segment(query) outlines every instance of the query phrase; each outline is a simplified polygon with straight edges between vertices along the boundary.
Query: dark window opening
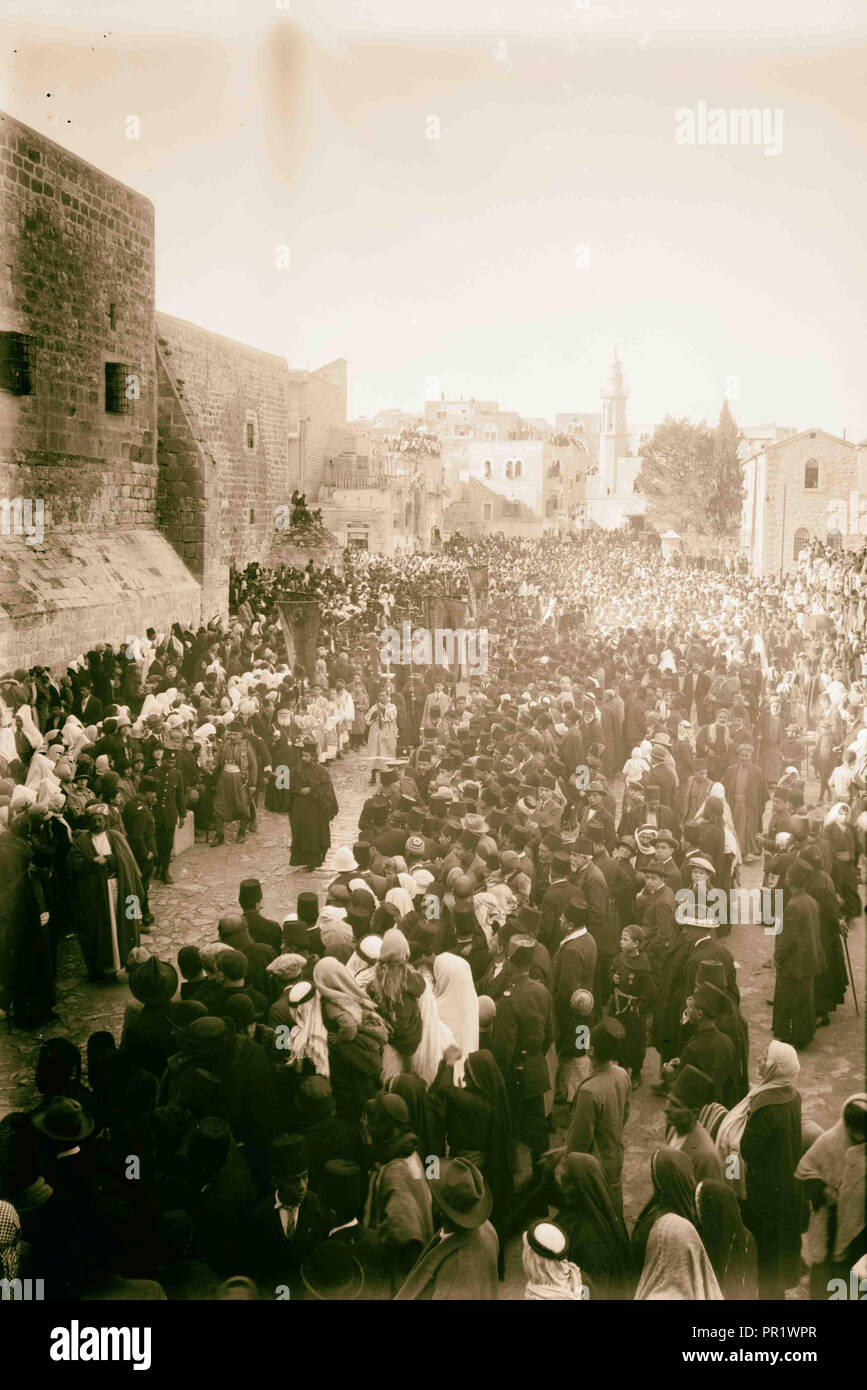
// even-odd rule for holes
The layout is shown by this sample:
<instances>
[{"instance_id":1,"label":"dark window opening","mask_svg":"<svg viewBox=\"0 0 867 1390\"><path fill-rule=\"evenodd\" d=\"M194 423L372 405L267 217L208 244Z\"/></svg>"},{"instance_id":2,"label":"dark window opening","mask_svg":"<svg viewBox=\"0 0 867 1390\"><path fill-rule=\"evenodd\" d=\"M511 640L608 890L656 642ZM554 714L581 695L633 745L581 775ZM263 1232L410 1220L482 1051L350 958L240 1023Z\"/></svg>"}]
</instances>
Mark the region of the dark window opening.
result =
<instances>
[{"instance_id":1,"label":"dark window opening","mask_svg":"<svg viewBox=\"0 0 867 1390\"><path fill-rule=\"evenodd\" d=\"M819 485L819 463L814 459L809 459L805 465L804 484L804 489L818 489Z\"/></svg>"},{"instance_id":2,"label":"dark window opening","mask_svg":"<svg viewBox=\"0 0 867 1390\"><path fill-rule=\"evenodd\" d=\"M255 510L250 508L249 520L251 525L255 523Z\"/></svg>"},{"instance_id":3,"label":"dark window opening","mask_svg":"<svg viewBox=\"0 0 867 1390\"><path fill-rule=\"evenodd\" d=\"M130 368L125 364L114 362L105 362L105 412L110 413L126 414L132 412L132 398L127 392L128 380L131 376Z\"/></svg>"},{"instance_id":4,"label":"dark window opening","mask_svg":"<svg viewBox=\"0 0 867 1390\"><path fill-rule=\"evenodd\" d=\"M31 393L31 384L29 354L30 338L26 335L15 332L1 332L0 337L0 388L15 395L26 395Z\"/></svg>"},{"instance_id":5,"label":"dark window opening","mask_svg":"<svg viewBox=\"0 0 867 1390\"><path fill-rule=\"evenodd\" d=\"M801 551L807 547L809 543L809 531L805 527L800 527L795 531L793 546L793 559L797 561Z\"/></svg>"},{"instance_id":6,"label":"dark window opening","mask_svg":"<svg viewBox=\"0 0 867 1390\"><path fill-rule=\"evenodd\" d=\"M245 427L246 431L246 447L251 450L255 448L255 426L254 422L248 420Z\"/></svg>"}]
</instances>

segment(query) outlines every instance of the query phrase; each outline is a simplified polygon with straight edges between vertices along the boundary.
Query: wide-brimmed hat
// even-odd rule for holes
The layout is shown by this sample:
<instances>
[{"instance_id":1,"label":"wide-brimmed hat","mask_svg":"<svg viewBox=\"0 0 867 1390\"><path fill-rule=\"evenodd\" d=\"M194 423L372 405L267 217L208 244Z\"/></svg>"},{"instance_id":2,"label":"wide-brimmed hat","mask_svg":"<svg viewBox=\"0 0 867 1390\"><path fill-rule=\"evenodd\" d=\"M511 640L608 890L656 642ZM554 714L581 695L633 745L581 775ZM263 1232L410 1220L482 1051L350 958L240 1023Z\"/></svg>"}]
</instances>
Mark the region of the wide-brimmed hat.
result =
<instances>
[{"instance_id":1,"label":"wide-brimmed hat","mask_svg":"<svg viewBox=\"0 0 867 1390\"><path fill-rule=\"evenodd\" d=\"M364 1285L364 1276L361 1264L346 1245L339 1241L329 1240L316 1247L304 1260L301 1266L301 1277L308 1294L316 1299L327 1301L351 1301L360 1298Z\"/></svg>"},{"instance_id":2,"label":"wide-brimmed hat","mask_svg":"<svg viewBox=\"0 0 867 1390\"><path fill-rule=\"evenodd\" d=\"M455 1225L468 1229L478 1228L489 1218L492 1207L492 1194L478 1168L467 1160L442 1158L439 1165L440 1177L429 1180L433 1199L437 1206Z\"/></svg>"},{"instance_id":3,"label":"wide-brimmed hat","mask_svg":"<svg viewBox=\"0 0 867 1390\"><path fill-rule=\"evenodd\" d=\"M134 998L146 1005L169 1002L177 991L179 980L178 974L174 966L155 957L151 958L135 968L130 977L129 988Z\"/></svg>"},{"instance_id":4,"label":"wide-brimmed hat","mask_svg":"<svg viewBox=\"0 0 867 1390\"><path fill-rule=\"evenodd\" d=\"M77 1101L68 1096L54 1096L32 1114L32 1124L37 1131L56 1141L76 1143L90 1135L94 1128L94 1120L87 1110Z\"/></svg>"}]
</instances>

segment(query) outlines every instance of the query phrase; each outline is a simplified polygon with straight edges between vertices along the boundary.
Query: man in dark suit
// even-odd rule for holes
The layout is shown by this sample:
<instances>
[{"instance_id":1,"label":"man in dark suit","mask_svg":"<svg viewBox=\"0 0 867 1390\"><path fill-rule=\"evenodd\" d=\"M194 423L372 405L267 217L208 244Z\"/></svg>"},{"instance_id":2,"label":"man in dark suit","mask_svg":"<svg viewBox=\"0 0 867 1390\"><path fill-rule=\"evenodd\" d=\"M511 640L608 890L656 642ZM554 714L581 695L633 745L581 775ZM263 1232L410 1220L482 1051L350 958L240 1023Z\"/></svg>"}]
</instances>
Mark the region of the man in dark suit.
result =
<instances>
[{"instance_id":1,"label":"man in dark suit","mask_svg":"<svg viewBox=\"0 0 867 1390\"><path fill-rule=\"evenodd\" d=\"M275 1138L270 1147L270 1161L273 1189L255 1209L252 1216L249 1246L252 1267L273 1279L278 1287L287 1287L293 1300L304 1297L300 1268L305 1257L327 1238L335 1223L333 1215L309 1188L308 1161L303 1137L296 1134Z\"/></svg>"},{"instance_id":2,"label":"man in dark suit","mask_svg":"<svg viewBox=\"0 0 867 1390\"><path fill-rule=\"evenodd\" d=\"M166 883L172 882L168 867L172 854L176 827L186 817L186 806L182 780L174 767L174 753L156 744L151 751L152 765L148 775L154 783L156 792L153 811L157 850L156 864L154 876Z\"/></svg>"},{"instance_id":3,"label":"man in dark suit","mask_svg":"<svg viewBox=\"0 0 867 1390\"><path fill-rule=\"evenodd\" d=\"M539 930L539 938L551 956L556 951L560 937L560 922L567 904L575 895L575 886L569 877L571 864L568 854L559 851L553 857L551 867L551 882L541 901L541 920Z\"/></svg>"},{"instance_id":4,"label":"man in dark suit","mask_svg":"<svg viewBox=\"0 0 867 1390\"><path fill-rule=\"evenodd\" d=\"M726 1008L725 995L713 985L705 983L696 987L686 1000L686 1022L683 1027L690 1032L689 1040L680 1048L680 1056L663 1067L663 1074L672 1080L682 1067L693 1066L712 1080L712 1101L729 1106L728 1084L734 1067L735 1048L731 1038L717 1029L716 1020Z\"/></svg>"},{"instance_id":5,"label":"man in dark suit","mask_svg":"<svg viewBox=\"0 0 867 1390\"><path fill-rule=\"evenodd\" d=\"M152 809L156 801L158 785L154 779L143 778L139 793L133 796L124 806L122 814L125 833L139 869L142 881L143 893L141 927L145 928L153 923L154 919L149 906L148 889L156 861L157 849Z\"/></svg>"},{"instance_id":6,"label":"man in dark suit","mask_svg":"<svg viewBox=\"0 0 867 1390\"><path fill-rule=\"evenodd\" d=\"M247 929L254 942L263 942L268 945L279 955L281 949L281 926L276 922L263 916L259 910L262 900L262 889L260 881L254 878L248 878L241 882L239 890L239 903Z\"/></svg>"},{"instance_id":7,"label":"man in dark suit","mask_svg":"<svg viewBox=\"0 0 867 1390\"><path fill-rule=\"evenodd\" d=\"M554 1039L554 1026L551 996L542 984L531 978L529 972L536 944L532 938L519 935L512 938L510 964L511 982L498 1001L492 1044L493 1054L503 1075L510 1101L515 1136L527 1144L535 1161L549 1146L543 1096L550 1086L546 1055Z\"/></svg>"},{"instance_id":8,"label":"man in dark suit","mask_svg":"<svg viewBox=\"0 0 867 1390\"><path fill-rule=\"evenodd\" d=\"M85 727L98 724L103 719L104 709L103 702L93 694L91 678L83 675L79 680L78 713Z\"/></svg>"}]
</instances>

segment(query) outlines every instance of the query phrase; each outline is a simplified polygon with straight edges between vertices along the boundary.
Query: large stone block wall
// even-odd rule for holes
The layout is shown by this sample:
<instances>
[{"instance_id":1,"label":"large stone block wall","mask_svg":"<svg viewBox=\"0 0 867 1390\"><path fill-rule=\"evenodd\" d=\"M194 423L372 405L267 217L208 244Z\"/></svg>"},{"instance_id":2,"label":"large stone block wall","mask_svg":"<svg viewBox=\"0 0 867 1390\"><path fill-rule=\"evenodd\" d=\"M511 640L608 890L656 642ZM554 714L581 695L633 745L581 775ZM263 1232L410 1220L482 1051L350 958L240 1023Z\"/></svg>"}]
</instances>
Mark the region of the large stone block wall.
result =
<instances>
[{"instance_id":1,"label":"large stone block wall","mask_svg":"<svg viewBox=\"0 0 867 1390\"><path fill-rule=\"evenodd\" d=\"M169 540L204 585L203 608L207 617L226 608L229 563L241 568L252 561L266 561L274 539L275 507L289 500L295 482L290 478L289 453L290 418L288 366L284 359L235 342L168 315L156 313L155 320L159 361L159 522ZM246 447L246 424L250 414L255 418L255 445Z\"/></svg>"},{"instance_id":2,"label":"large stone block wall","mask_svg":"<svg viewBox=\"0 0 867 1390\"><path fill-rule=\"evenodd\" d=\"M92 531L96 528L154 526L156 503L155 411L153 323L154 287L154 214L151 202L8 116L0 115L0 239L4 248L0 273L0 329L30 335L31 394L16 396L0 390L0 497L19 496L44 499L47 532ZM138 379L140 394L128 415L105 413L104 362L122 361Z\"/></svg>"},{"instance_id":3,"label":"large stone block wall","mask_svg":"<svg viewBox=\"0 0 867 1390\"><path fill-rule=\"evenodd\" d=\"M0 530L0 669L44 663L59 667L98 641L117 643L149 626L164 627L175 619L199 622L200 588L156 529L157 482L154 312L154 212L151 202L12 118L0 113L0 330L29 337L30 393L19 395L0 389L0 501L23 498L43 507L42 536L11 534L8 522ZM105 361L123 362L139 385L128 414L105 412Z\"/></svg>"},{"instance_id":4,"label":"large stone block wall","mask_svg":"<svg viewBox=\"0 0 867 1390\"><path fill-rule=\"evenodd\" d=\"M784 572L795 567L794 541L796 530L805 527L811 538L826 540L829 526L828 503L840 498L848 505L850 491L858 487L858 453L855 447L820 430L806 432L765 452L767 462L760 572L764 574L779 572L782 563ZM818 489L804 489L805 464L814 458L820 465Z\"/></svg>"}]
</instances>

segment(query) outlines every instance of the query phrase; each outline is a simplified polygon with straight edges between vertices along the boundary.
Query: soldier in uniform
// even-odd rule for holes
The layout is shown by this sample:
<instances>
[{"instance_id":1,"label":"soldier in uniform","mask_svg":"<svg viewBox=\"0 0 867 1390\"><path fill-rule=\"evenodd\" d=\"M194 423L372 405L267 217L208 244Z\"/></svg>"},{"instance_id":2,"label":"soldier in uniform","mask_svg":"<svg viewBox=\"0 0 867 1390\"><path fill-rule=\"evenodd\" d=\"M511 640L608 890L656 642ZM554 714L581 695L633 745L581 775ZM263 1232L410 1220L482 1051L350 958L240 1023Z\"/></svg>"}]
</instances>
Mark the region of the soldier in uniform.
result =
<instances>
[{"instance_id":1,"label":"soldier in uniform","mask_svg":"<svg viewBox=\"0 0 867 1390\"><path fill-rule=\"evenodd\" d=\"M174 752L156 744L152 752L153 764L148 775L155 783L155 798L152 809L156 842L156 858L154 876L166 883L172 883L169 870L176 826L186 817L186 806L182 779L174 767Z\"/></svg>"},{"instance_id":2,"label":"soldier in uniform","mask_svg":"<svg viewBox=\"0 0 867 1390\"><path fill-rule=\"evenodd\" d=\"M159 787L159 780L148 775L142 779L140 789L123 807L123 822L126 835L141 876L143 892L141 926L145 928L153 923L154 918L149 906L148 889L157 859L157 846L153 808L156 804Z\"/></svg>"},{"instance_id":3,"label":"soldier in uniform","mask_svg":"<svg viewBox=\"0 0 867 1390\"><path fill-rule=\"evenodd\" d=\"M536 1162L548 1146L548 1134L543 1097L551 1086L546 1056L554 1040L554 1022L551 996L545 986L529 976L536 944L532 937L520 935L512 940L512 952L509 963L511 979L498 1001L492 1044L492 1051L504 1078L512 1112L514 1135L526 1144Z\"/></svg>"}]
</instances>

